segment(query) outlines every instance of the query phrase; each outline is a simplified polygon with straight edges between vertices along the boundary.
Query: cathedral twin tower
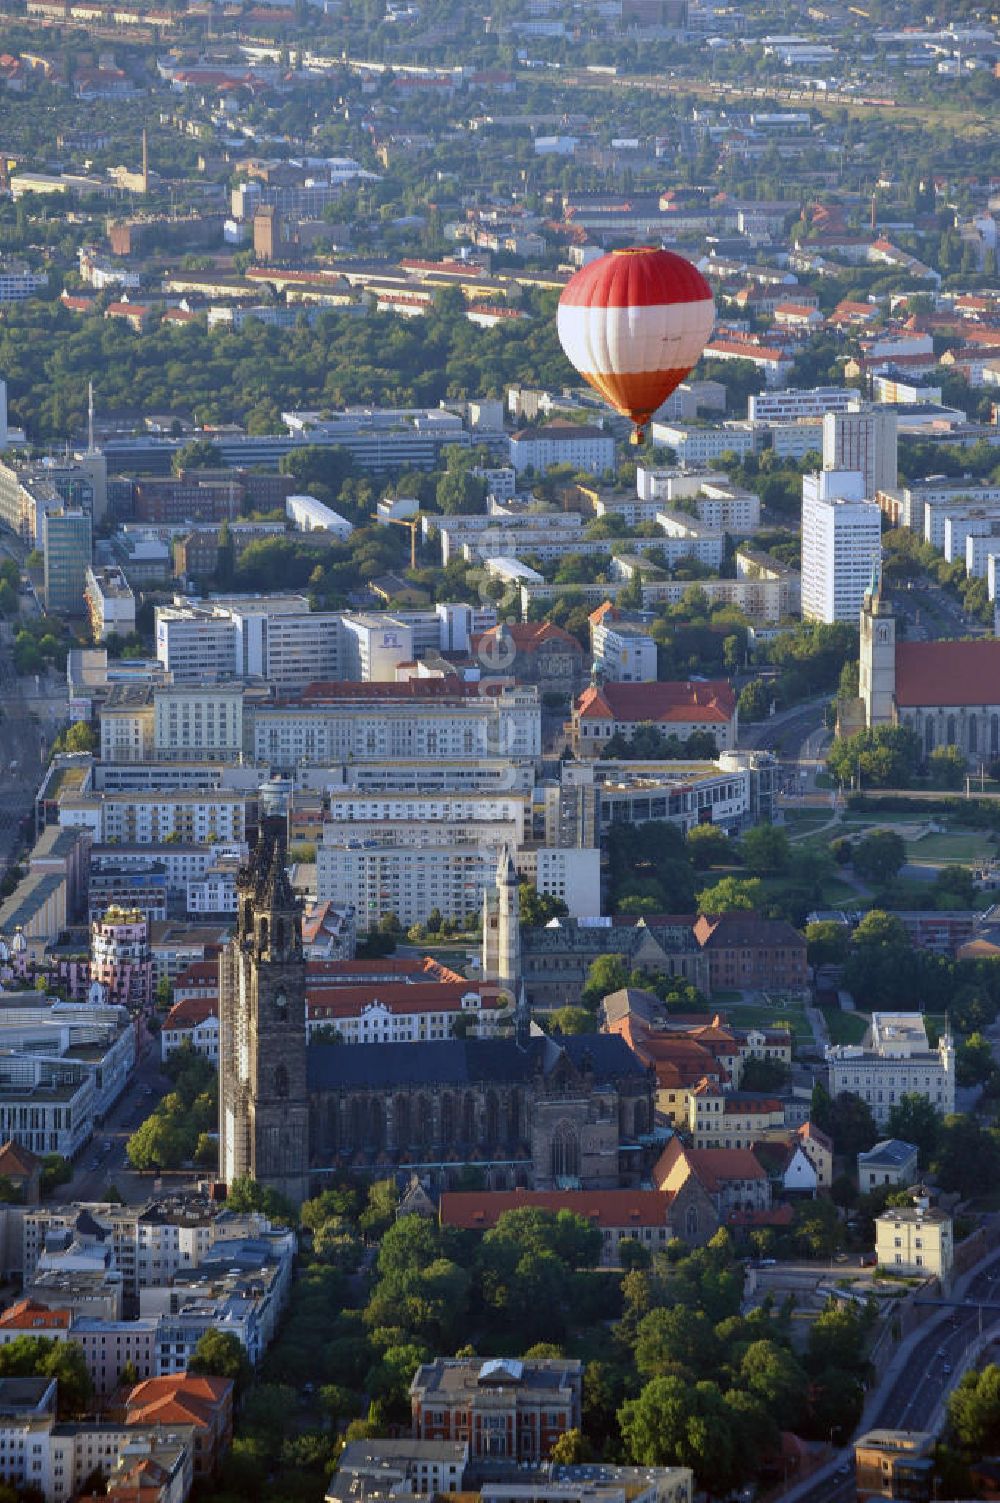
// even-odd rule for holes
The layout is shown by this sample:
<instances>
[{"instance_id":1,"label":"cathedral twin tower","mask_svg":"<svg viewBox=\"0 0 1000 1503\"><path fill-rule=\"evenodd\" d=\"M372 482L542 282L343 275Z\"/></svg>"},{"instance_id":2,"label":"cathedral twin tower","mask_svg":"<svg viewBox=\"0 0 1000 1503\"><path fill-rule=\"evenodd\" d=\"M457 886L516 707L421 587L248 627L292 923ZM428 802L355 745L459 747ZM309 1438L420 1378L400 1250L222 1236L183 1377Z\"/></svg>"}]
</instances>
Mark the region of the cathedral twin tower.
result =
<instances>
[{"instance_id":1,"label":"cathedral twin tower","mask_svg":"<svg viewBox=\"0 0 1000 1503\"><path fill-rule=\"evenodd\" d=\"M220 961L220 1173L227 1185L244 1175L298 1204L309 1194L309 1117L307 1079L305 962L302 949L300 905L286 874L284 820L264 820L251 864L238 875L238 926Z\"/></svg>"}]
</instances>

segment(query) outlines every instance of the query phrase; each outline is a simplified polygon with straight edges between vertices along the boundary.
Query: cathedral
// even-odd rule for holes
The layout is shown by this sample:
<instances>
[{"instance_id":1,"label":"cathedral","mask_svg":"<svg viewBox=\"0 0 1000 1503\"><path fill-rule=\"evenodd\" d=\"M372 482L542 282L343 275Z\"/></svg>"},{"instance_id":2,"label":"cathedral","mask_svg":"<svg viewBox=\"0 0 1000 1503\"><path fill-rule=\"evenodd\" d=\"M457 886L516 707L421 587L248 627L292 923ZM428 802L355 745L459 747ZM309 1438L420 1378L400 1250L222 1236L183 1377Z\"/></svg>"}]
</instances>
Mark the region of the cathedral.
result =
<instances>
[{"instance_id":1,"label":"cathedral","mask_svg":"<svg viewBox=\"0 0 1000 1503\"><path fill-rule=\"evenodd\" d=\"M612 1188L638 1184L649 1170L655 1078L617 1034L549 1038L531 1024L522 990L512 1038L454 1039L439 1042L351 1044L305 1043L305 975L298 904L286 876L283 822L267 820L249 865L239 876L237 929L220 963L220 1167L226 1183L245 1174L299 1203L330 1171L382 1176L404 1166L445 1188L459 1171L474 1164L489 1188ZM518 967L516 873L508 855L501 865L497 899L488 917L497 919L497 968L506 987L514 994Z\"/></svg>"},{"instance_id":2,"label":"cathedral","mask_svg":"<svg viewBox=\"0 0 1000 1503\"><path fill-rule=\"evenodd\" d=\"M1000 757L1000 640L989 639L918 642L897 641L895 617L890 603L882 597L880 584L875 579L863 599L860 628L859 694L864 726L903 725L917 733L925 759L938 747L957 746L972 769Z\"/></svg>"}]
</instances>

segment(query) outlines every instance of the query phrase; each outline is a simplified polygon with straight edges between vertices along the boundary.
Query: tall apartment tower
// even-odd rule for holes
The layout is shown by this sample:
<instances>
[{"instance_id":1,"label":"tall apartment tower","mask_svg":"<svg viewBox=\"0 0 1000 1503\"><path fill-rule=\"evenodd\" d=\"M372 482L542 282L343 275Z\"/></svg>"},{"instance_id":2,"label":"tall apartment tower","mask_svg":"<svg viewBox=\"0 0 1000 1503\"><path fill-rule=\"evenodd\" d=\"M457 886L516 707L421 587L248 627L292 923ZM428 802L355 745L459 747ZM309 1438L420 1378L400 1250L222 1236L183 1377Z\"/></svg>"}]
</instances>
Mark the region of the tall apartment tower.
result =
<instances>
[{"instance_id":1,"label":"tall apartment tower","mask_svg":"<svg viewBox=\"0 0 1000 1503\"><path fill-rule=\"evenodd\" d=\"M858 471L864 476L863 496L869 500L874 498L877 491L894 489L897 484L897 455L898 441L896 412L867 404L858 410L826 413L823 418L823 469L830 471Z\"/></svg>"},{"instance_id":2,"label":"tall apartment tower","mask_svg":"<svg viewBox=\"0 0 1000 1503\"><path fill-rule=\"evenodd\" d=\"M484 978L498 981L513 998L517 998L521 975L520 924L518 876L509 847L504 846L500 852L495 889L484 891L483 908L482 971Z\"/></svg>"},{"instance_id":3,"label":"tall apartment tower","mask_svg":"<svg viewBox=\"0 0 1000 1503\"><path fill-rule=\"evenodd\" d=\"M881 513L876 503L864 499L864 485L861 473L825 471L803 476L802 497L802 618L828 623L844 621L857 622L865 594L881 562Z\"/></svg>"},{"instance_id":4,"label":"tall apartment tower","mask_svg":"<svg viewBox=\"0 0 1000 1503\"><path fill-rule=\"evenodd\" d=\"M300 906L286 875L284 821L265 818L251 863L239 875L237 928L220 961L220 1172L227 1185L245 1175L299 1204L309 1195L309 1145L306 1053L305 964L302 948Z\"/></svg>"},{"instance_id":5,"label":"tall apartment tower","mask_svg":"<svg viewBox=\"0 0 1000 1503\"><path fill-rule=\"evenodd\" d=\"M880 581L874 576L864 597L860 621L859 696L864 704L865 722L868 727L893 724L895 720L895 620L890 604L882 599Z\"/></svg>"}]
</instances>

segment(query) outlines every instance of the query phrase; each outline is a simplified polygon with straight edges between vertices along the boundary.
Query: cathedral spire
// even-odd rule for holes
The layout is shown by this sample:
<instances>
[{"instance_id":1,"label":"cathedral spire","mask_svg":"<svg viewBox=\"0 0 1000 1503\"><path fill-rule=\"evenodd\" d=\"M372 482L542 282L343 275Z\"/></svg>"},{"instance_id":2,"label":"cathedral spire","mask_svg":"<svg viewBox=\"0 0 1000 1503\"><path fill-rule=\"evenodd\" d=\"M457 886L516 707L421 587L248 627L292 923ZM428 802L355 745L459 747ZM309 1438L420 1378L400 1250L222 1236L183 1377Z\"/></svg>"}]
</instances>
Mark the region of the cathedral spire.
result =
<instances>
[{"instance_id":1,"label":"cathedral spire","mask_svg":"<svg viewBox=\"0 0 1000 1503\"><path fill-rule=\"evenodd\" d=\"M522 980L520 987L514 1018L514 1035L516 1046L523 1051L529 1047L530 1039L531 1017L525 987Z\"/></svg>"}]
</instances>

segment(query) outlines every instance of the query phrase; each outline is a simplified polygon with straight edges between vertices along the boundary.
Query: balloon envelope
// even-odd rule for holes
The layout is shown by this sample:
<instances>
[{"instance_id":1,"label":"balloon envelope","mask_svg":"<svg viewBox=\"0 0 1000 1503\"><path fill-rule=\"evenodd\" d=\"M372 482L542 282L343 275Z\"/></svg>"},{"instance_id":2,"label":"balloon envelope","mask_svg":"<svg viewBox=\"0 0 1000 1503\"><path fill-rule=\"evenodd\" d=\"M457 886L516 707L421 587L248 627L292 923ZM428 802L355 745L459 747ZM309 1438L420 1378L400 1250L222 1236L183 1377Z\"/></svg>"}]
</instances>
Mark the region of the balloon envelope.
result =
<instances>
[{"instance_id":1,"label":"balloon envelope","mask_svg":"<svg viewBox=\"0 0 1000 1503\"><path fill-rule=\"evenodd\" d=\"M612 252L578 271L564 288L558 308L557 327L562 349L579 373L619 412L633 420L640 438L646 423L697 362L710 335L715 315L712 291L703 277L690 262L670 251L647 247Z\"/></svg>"}]
</instances>

